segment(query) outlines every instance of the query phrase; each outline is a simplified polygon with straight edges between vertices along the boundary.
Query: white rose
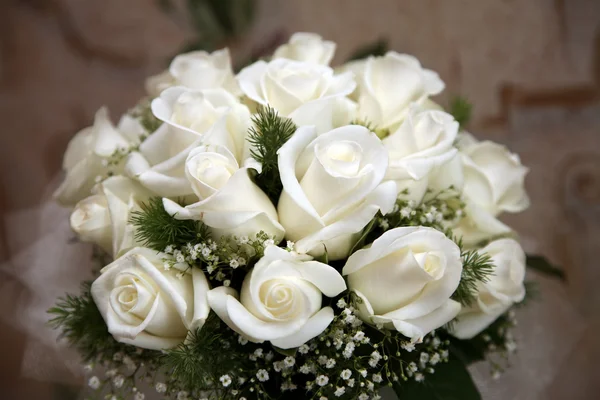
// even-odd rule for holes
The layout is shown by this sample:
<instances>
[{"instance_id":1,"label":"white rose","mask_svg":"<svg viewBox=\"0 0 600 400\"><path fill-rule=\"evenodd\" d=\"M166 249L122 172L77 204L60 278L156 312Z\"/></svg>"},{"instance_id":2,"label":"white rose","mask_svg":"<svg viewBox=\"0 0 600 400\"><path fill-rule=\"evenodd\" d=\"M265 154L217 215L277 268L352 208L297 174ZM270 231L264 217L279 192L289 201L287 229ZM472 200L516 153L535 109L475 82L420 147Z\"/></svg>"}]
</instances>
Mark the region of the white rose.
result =
<instances>
[{"instance_id":1,"label":"white rose","mask_svg":"<svg viewBox=\"0 0 600 400\"><path fill-rule=\"evenodd\" d=\"M408 199L420 202L429 186L429 177L436 168L449 162L458 151L452 146L458 132L458 124L451 115L442 111L432 110L422 110L414 105L410 110L408 116L396 131L382 140L389 153L389 164L385 179L392 180L396 182L399 193L406 189L408 190ZM446 187L453 184L449 182Z\"/></svg>"},{"instance_id":2,"label":"white rose","mask_svg":"<svg viewBox=\"0 0 600 400\"><path fill-rule=\"evenodd\" d=\"M278 241L283 238L284 231L278 220L276 209L270 199L251 179L249 168L260 169L260 165L250 157L249 143L246 139L250 124L249 114L242 118L236 113L218 120L201 139L202 145L191 150L185 162L184 173L189 185L199 201L184 207L168 199L162 200L166 211L178 219L190 219L201 220L210 227L214 236L219 237L223 235L252 236L261 230L272 236Z\"/></svg>"},{"instance_id":3,"label":"white rose","mask_svg":"<svg viewBox=\"0 0 600 400\"><path fill-rule=\"evenodd\" d=\"M346 289L344 279L332 266L315 261L310 261L311 257L294 254L275 246L268 246L265 250L265 255L246 276L242 285L240 296L233 288L221 286L208 292L208 301L213 311L231 328L253 342L269 341L275 346L285 349L298 347L320 334L327 328L334 318L334 313L331 307L321 307L322 295L334 297Z\"/></svg>"},{"instance_id":4,"label":"white rose","mask_svg":"<svg viewBox=\"0 0 600 400\"><path fill-rule=\"evenodd\" d=\"M149 78L146 83L147 92L153 97L157 97L164 90L172 86L183 86L188 88L197 90L214 89L222 88L235 95L241 94L232 70L230 55L229 50L226 48L209 53L202 51L196 51L178 55L173 59L168 70Z\"/></svg>"},{"instance_id":5,"label":"white rose","mask_svg":"<svg viewBox=\"0 0 600 400\"><path fill-rule=\"evenodd\" d=\"M126 115L121 118L118 127L113 126L109 118L107 109L103 107L96 113L93 126L84 129L77 133L68 145L63 161L63 168L66 173L66 178L54 194L57 201L64 205L71 206L90 195L92 189L96 182L98 177L103 178L107 171L106 163L108 158L114 155L116 151L128 150L129 148L138 144L140 137L144 132L143 127L134 119ZM112 173L119 173L123 167L122 163L112 166Z\"/></svg>"},{"instance_id":6,"label":"white rose","mask_svg":"<svg viewBox=\"0 0 600 400\"><path fill-rule=\"evenodd\" d=\"M363 126L350 125L335 129L317 137L314 127L301 127L279 150L278 163L283 189L278 205L279 219L286 231L286 238L296 242L296 249L300 252L309 252L314 255L320 255L326 250L330 259L340 259L345 258L362 230L380 209L384 214L392 210L396 197L395 183L391 181L382 183L388 164L387 152L376 135Z\"/></svg>"},{"instance_id":7,"label":"white rose","mask_svg":"<svg viewBox=\"0 0 600 400\"><path fill-rule=\"evenodd\" d=\"M525 296L524 280L526 265L526 256L519 243L512 239L500 239L490 243L479 252L489 254L494 265L494 272L487 283L479 283L476 303L462 310L453 326L452 334L460 339L470 339L482 331L510 308L515 303L521 302Z\"/></svg>"},{"instance_id":8,"label":"white rose","mask_svg":"<svg viewBox=\"0 0 600 400\"><path fill-rule=\"evenodd\" d=\"M163 267L163 260L167 255L145 248L135 248L102 269L101 274L92 284L91 291L94 300L107 325L109 331L117 341L148 349L157 350L173 348L184 340L189 330L200 328L209 314L209 308L206 297L209 285L202 271L198 268L193 268L191 273L183 273L175 267L167 270Z\"/></svg>"},{"instance_id":9,"label":"white rose","mask_svg":"<svg viewBox=\"0 0 600 400\"><path fill-rule=\"evenodd\" d=\"M336 47L336 43L329 41L324 41L320 35L313 33L306 33L300 32L292 35L288 43L280 46L274 51L273 59L282 58L324 65L329 65L334 55Z\"/></svg>"},{"instance_id":10,"label":"white rose","mask_svg":"<svg viewBox=\"0 0 600 400\"><path fill-rule=\"evenodd\" d=\"M521 164L518 154L510 153L505 146L489 141L476 142L471 138L467 138L462 135L460 149L463 161L464 181L463 195L468 202L475 204L495 216L502 212L519 212L525 210L529 205L529 199L524 187L524 179L529 170Z\"/></svg>"},{"instance_id":11,"label":"white rose","mask_svg":"<svg viewBox=\"0 0 600 400\"><path fill-rule=\"evenodd\" d=\"M243 148L244 136L241 143L231 143L240 138L240 130L244 135L251 124L249 110L233 96L222 89L199 91L176 87L166 90L152 102L152 110L156 117L165 122L162 126L140 145L139 152L132 153L127 161L126 170L128 175L136 178L146 187L158 195L166 197L180 197L193 195L193 191L185 174L185 162L191 150L202 144L209 132L216 125L230 133L230 137L222 137L224 144L236 148L236 152Z\"/></svg>"},{"instance_id":12,"label":"white rose","mask_svg":"<svg viewBox=\"0 0 600 400\"><path fill-rule=\"evenodd\" d=\"M472 247L485 240L509 234L513 231L511 228L499 220L493 215L484 209L474 204L467 203L464 211L465 215L453 229L454 234L462 239L463 244L468 247Z\"/></svg>"},{"instance_id":13,"label":"white rose","mask_svg":"<svg viewBox=\"0 0 600 400\"><path fill-rule=\"evenodd\" d=\"M200 220L211 228L213 236L218 237L225 235L252 236L261 231L273 236L277 243L284 237L284 229L279 223L276 209L270 199L253 181L250 176L248 167L241 167L238 159L224 146L199 146L190 153L186 163L186 174L193 189L201 201L184 207L169 199L163 199L165 210L176 219L191 219Z\"/></svg>"},{"instance_id":14,"label":"white rose","mask_svg":"<svg viewBox=\"0 0 600 400\"><path fill-rule=\"evenodd\" d=\"M359 63L348 67L357 73L359 113L359 117L369 121L379 128L393 128L404 119L409 109L409 105L413 103L422 104L427 101L429 96L438 94L446 87L437 74L430 70L424 69L416 58L409 55L396 53L392 51L381 57L369 57L365 63Z\"/></svg>"},{"instance_id":15,"label":"white rose","mask_svg":"<svg viewBox=\"0 0 600 400\"><path fill-rule=\"evenodd\" d=\"M110 177L96 188L97 193L81 201L77 204L70 217L71 227L83 241L96 243L115 258L118 257L137 245L134 235L134 228L130 223L131 212L139 210L140 203L147 201L151 196L150 192L131 179L122 176Z\"/></svg>"},{"instance_id":16,"label":"white rose","mask_svg":"<svg viewBox=\"0 0 600 400\"><path fill-rule=\"evenodd\" d=\"M110 214L106 197L102 194L98 194L86 198L77 203L73 211L70 216L70 224L72 229L77 233L80 240L97 244L108 253L112 254L112 231Z\"/></svg>"},{"instance_id":17,"label":"white rose","mask_svg":"<svg viewBox=\"0 0 600 400\"><path fill-rule=\"evenodd\" d=\"M335 75L332 69L327 66L284 59L276 59L269 62L259 61L245 68L239 73L237 78L241 89L248 98L257 103L264 106L269 105L278 111L281 115L289 117L298 125L317 125L320 131L328 130L340 123L339 119L348 119L344 123L349 123L353 116L355 105L346 96L354 91L356 85L350 72Z\"/></svg>"},{"instance_id":18,"label":"white rose","mask_svg":"<svg viewBox=\"0 0 600 400\"><path fill-rule=\"evenodd\" d=\"M402 227L388 231L374 241L371 247L360 250L350 256L343 270L343 275L347 277L349 289L355 292L362 301L359 305L359 315L365 322L373 324L383 324L385 328L394 329L415 341L419 341L428 333L451 321L459 312L461 308L460 303L449 299L460 283L462 268L462 262L459 247L442 233L432 228L418 227Z\"/></svg>"}]
</instances>

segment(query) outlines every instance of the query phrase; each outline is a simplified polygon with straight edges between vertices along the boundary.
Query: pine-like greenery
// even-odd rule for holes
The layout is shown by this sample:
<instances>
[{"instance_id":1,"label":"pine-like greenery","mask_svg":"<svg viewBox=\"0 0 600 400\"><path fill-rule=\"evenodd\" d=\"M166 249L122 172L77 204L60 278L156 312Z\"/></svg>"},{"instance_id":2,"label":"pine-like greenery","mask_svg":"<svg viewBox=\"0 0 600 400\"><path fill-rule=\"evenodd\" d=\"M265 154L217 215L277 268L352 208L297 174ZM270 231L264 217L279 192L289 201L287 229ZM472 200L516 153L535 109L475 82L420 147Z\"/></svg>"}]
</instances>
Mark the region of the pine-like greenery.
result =
<instances>
[{"instance_id":1,"label":"pine-like greenery","mask_svg":"<svg viewBox=\"0 0 600 400\"><path fill-rule=\"evenodd\" d=\"M162 122L157 118L153 115L151 108L151 101L147 99L140 102L135 108L131 110L132 117L137 118L140 123L148 135L154 132L161 126Z\"/></svg>"},{"instance_id":2,"label":"pine-like greenery","mask_svg":"<svg viewBox=\"0 0 600 400\"><path fill-rule=\"evenodd\" d=\"M133 212L130 221L136 229L135 238L145 246L161 252L165 250L168 246L179 247L185 246L189 243L196 243L207 240L209 235L206 225L199 221L191 220L178 220L169 215L164 208L161 197L154 197L140 205L141 211Z\"/></svg>"},{"instance_id":3,"label":"pine-like greenery","mask_svg":"<svg viewBox=\"0 0 600 400\"><path fill-rule=\"evenodd\" d=\"M459 124L461 128L464 128L471 118L473 106L468 100L463 97L457 96L451 102L449 112L455 119Z\"/></svg>"},{"instance_id":4,"label":"pine-like greenery","mask_svg":"<svg viewBox=\"0 0 600 400\"><path fill-rule=\"evenodd\" d=\"M53 316L49 323L51 327L61 331L61 337L65 338L71 346L78 350L85 362L111 360L115 353L134 354L138 351L134 346L127 345L117 342L110 333L91 295L91 282L83 282L80 296L69 294L58 300L57 304L48 310L49 314ZM160 353L147 351L143 359L150 359Z\"/></svg>"},{"instance_id":5,"label":"pine-like greenery","mask_svg":"<svg viewBox=\"0 0 600 400\"><path fill-rule=\"evenodd\" d=\"M291 119L282 117L271 106L260 107L257 113L252 118L253 125L250 129L248 137L248 141L252 146L251 153L252 157L262 165L262 172L256 176L256 183L269 197L274 204L277 204L282 188L278 166L278 157L277 152L294 133L297 128Z\"/></svg>"},{"instance_id":6,"label":"pine-like greenery","mask_svg":"<svg viewBox=\"0 0 600 400\"><path fill-rule=\"evenodd\" d=\"M386 128L379 128L374 124L370 121L366 119L356 119L351 122L352 125L358 125L363 126L370 130L370 131L375 133L380 139L382 139L390 135L390 130Z\"/></svg>"},{"instance_id":7,"label":"pine-like greenery","mask_svg":"<svg viewBox=\"0 0 600 400\"><path fill-rule=\"evenodd\" d=\"M452 296L452 299L459 302L464 306L469 306L475 301L478 291L478 287L479 283L485 283L493 273L494 266L489 255L480 253L476 250L463 250L461 255L463 262L463 267L460 284ZM462 247L459 240L459 247Z\"/></svg>"}]
</instances>

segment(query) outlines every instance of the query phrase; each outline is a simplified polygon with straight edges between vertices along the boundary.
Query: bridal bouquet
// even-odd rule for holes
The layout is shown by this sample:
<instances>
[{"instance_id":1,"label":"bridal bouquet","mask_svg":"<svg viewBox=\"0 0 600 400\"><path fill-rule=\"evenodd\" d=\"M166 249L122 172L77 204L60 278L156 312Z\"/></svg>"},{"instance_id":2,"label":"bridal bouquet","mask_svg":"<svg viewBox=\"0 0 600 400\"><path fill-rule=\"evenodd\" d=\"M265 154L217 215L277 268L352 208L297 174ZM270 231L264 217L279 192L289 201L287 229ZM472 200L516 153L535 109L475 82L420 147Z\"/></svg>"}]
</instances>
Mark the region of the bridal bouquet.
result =
<instances>
[{"instance_id":1,"label":"bridal bouquet","mask_svg":"<svg viewBox=\"0 0 600 400\"><path fill-rule=\"evenodd\" d=\"M314 34L298 33L267 58L233 73L228 50L177 55L167 71L148 80L148 97L113 125L104 108L97 112L93 125L79 132L70 142L62 164L67 176L55 195L60 203L74 207L69 221L80 240L96 244L99 269L78 295L66 295L51 311L51 323L83 355L88 373L89 396L105 399L142 399L152 397L175 399L381 399L380 388L389 387L402 399L480 399L466 366L476 360L489 360L493 375L505 368L507 355L517 348L510 329L515 325L513 308L527 297L524 282L526 256L510 227L496 219L503 212L517 213L529 207L523 181L528 171L514 154L498 143L477 140L461 128L462 116L446 112L429 98L442 92L445 84L435 72L424 68L414 56L393 52L354 61L333 70L329 65L337 45Z\"/></svg>"}]
</instances>

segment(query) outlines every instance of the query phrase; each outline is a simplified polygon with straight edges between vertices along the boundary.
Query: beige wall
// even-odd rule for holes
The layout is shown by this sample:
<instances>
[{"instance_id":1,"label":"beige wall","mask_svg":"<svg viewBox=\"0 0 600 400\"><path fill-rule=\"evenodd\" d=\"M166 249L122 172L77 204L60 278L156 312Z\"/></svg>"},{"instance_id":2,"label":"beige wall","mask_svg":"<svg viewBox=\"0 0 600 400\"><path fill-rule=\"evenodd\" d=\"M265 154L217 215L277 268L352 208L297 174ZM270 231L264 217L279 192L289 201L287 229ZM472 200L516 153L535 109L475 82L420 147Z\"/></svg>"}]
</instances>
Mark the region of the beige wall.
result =
<instances>
[{"instance_id":1,"label":"beige wall","mask_svg":"<svg viewBox=\"0 0 600 400\"><path fill-rule=\"evenodd\" d=\"M392 49L417 55L427 67L438 71L447 84L447 93L467 96L476 106L470 129L473 133L505 143L521 154L524 163L532 167L527 183L533 205L526 213L506 219L519 230L527 249L543 253L566 267L570 282L565 288L551 281L541 279L542 300L520 314L523 328L518 332L522 347L514 362L517 366L502 379L485 387L486 399L593 399L592 390L600 392L599 382L592 380L600 350L597 335L600 324L600 266L595 255L600 236L600 2L596 0L287 0L261 0L255 25L247 36L231 43L236 60L295 31L315 31L339 44L336 62L342 61L358 46L382 37L388 38ZM115 119L143 94L144 77L165 67L167 57L175 52L190 34L181 18L165 17L153 0L4 0L0 6L0 142L1 209L3 214L38 204L50 179L58 172L62 153L71 135L90 123L95 110L106 103ZM1 334L10 336L9 342L3 340L1 377L15 376L14 367L20 356L19 336L2 329ZM483 368L475 373L483 381L488 380ZM35 398L22 395L14 385L14 398ZM4 259L8 258L7 240L3 237ZM12 352L4 353L7 342Z\"/></svg>"}]
</instances>

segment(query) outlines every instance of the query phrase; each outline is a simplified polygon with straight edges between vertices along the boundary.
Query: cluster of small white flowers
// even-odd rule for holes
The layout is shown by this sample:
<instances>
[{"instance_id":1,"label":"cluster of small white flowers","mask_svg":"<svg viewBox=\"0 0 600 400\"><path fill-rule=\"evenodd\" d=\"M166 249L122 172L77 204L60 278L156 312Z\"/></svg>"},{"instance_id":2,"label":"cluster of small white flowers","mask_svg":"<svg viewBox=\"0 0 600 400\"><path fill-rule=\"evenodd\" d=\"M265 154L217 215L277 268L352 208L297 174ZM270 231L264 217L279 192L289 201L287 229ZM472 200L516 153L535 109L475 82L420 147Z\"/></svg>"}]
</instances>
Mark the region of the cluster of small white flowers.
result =
<instances>
[{"instance_id":1,"label":"cluster of small white flowers","mask_svg":"<svg viewBox=\"0 0 600 400\"><path fill-rule=\"evenodd\" d=\"M211 278L222 283L228 287L231 283L231 274L236 270L249 264L253 258L260 258L267 246L274 243L273 237L261 231L251 238L247 236L229 236L223 237L217 242L211 239L195 244L190 243L178 249L170 245L165 248L163 252L168 255L163 264L165 271L175 267L182 272L177 275L181 277L190 270L190 266L200 263L205 266L206 270ZM287 244L293 246L292 241Z\"/></svg>"},{"instance_id":2,"label":"cluster of small white flowers","mask_svg":"<svg viewBox=\"0 0 600 400\"><path fill-rule=\"evenodd\" d=\"M460 202L459 198L451 189L447 189L430 199L419 204L413 200L406 201L400 200L395 204L391 212L378 219L378 224L384 231L397 226L418 225L432 226L439 228L443 222L454 223L463 216L463 209L464 205ZM448 198L441 199L439 195L446 192L453 194Z\"/></svg>"}]
</instances>

